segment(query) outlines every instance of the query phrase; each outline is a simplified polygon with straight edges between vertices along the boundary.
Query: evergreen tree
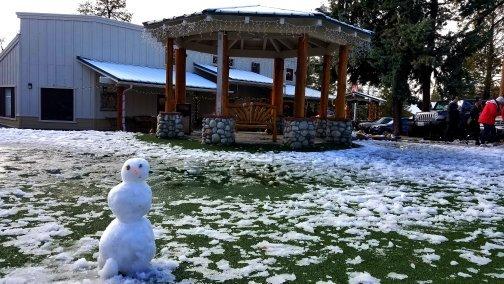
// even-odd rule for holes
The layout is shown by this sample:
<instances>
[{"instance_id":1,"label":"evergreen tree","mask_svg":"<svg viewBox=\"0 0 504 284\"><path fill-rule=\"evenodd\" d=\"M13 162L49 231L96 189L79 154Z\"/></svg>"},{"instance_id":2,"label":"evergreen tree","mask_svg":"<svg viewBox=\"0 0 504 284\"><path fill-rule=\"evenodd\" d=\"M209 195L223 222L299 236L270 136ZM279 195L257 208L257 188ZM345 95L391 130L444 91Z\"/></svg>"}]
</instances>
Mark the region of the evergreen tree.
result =
<instances>
[{"instance_id":1,"label":"evergreen tree","mask_svg":"<svg viewBox=\"0 0 504 284\"><path fill-rule=\"evenodd\" d=\"M128 12L126 8L126 0L95 0L94 4L88 0L80 4L77 10L80 14L89 15L95 15L112 19L130 22L132 17L132 13Z\"/></svg>"}]
</instances>

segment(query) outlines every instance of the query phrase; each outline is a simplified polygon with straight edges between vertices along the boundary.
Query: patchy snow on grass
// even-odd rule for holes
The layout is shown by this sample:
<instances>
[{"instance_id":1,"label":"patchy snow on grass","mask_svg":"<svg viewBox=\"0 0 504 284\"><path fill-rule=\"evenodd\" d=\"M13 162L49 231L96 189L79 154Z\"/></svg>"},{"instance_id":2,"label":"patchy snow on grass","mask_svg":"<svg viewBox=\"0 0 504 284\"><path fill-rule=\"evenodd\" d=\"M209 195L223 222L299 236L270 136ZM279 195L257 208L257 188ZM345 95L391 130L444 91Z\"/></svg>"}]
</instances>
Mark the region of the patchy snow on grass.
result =
<instances>
[{"instance_id":1,"label":"patchy snow on grass","mask_svg":"<svg viewBox=\"0 0 504 284\"><path fill-rule=\"evenodd\" d=\"M485 265L491 262L491 259L483 256L476 255L475 252L468 250L457 250L455 251L460 252L459 256L464 259L480 266Z\"/></svg>"},{"instance_id":2,"label":"patchy snow on grass","mask_svg":"<svg viewBox=\"0 0 504 284\"><path fill-rule=\"evenodd\" d=\"M380 283L380 280L372 276L367 272L353 272L349 273L349 278L348 283L351 284L375 284Z\"/></svg>"},{"instance_id":3,"label":"patchy snow on grass","mask_svg":"<svg viewBox=\"0 0 504 284\"><path fill-rule=\"evenodd\" d=\"M391 272L387 274L387 278L397 280L403 280L408 278L409 277L405 274L401 274L393 272Z\"/></svg>"},{"instance_id":4,"label":"patchy snow on grass","mask_svg":"<svg viewBox=\"0 0 504 284\"><path fill-rule=\"evenodd\" d=\"M267 283L274 284L280 284L285 283L289 281L293 281L296 280L296 276L293 274L278 274L280 275L275 275L267 278L266 281Z\"/></svg>"},{"instance_id":5,"label":"patchy snow on grass","mask_svg":"<svg viewBox=\"0 0 504 284\"><path fill-rule=\"evenodd\" d=\"M27 261L1 270L8 277L19 277L21 269L48 281L82 280L96 277L95 262L98 240L111 215L106 206L106 194L118 181L117 170L126 158L138 156L148 159L153 171L149 183L153 189L153 205L150 217L156 232L160 260L176 259L183 263L183 277L204 282L244 279L261 283L278 275L294 273L290 264L295 264L308 271L319 265L332 265L336 274L348 273L350 283L376 283L380 280L370 275L376 272L352 272L362 259L359 255L373 254L385 257L414 249L413 255L430 265L417 264L416 272L448 262L453 257L444 255L455 251L464 259L479 265L486 265L503 257L504 235L499 228L504 216L503 196L504 180L504 147L485 148L368 141L358 142L362 147L339 151L313 152L276 152L254 153L227 151L192 150L166 144L148 143L138 140L133 133L86 131L55 131L0 129L0 234L3 246L16 248ZM479 277L490 281L502 273L489 265ZM171 279L171 269L161 269L154 279ZM465 277L450 271L450 275L434 275L443 279ZM453 260L449 263L465 271L467 261L459 263ZM412 255L405 255L404 267L410 265ZM295 281L305 281L304 275L298 274ZM17 263L0 254L0 258L12 263ZM451 228L456 228L457 237L452 240L453 232ZM27 265L41 262L36 269ZM135 281L125 278L117 281Z\"/></svg>"},{"instance_id":6,"label":"patchy snow on grass","mask_svg":"<svg viewBox=\"0 0 504 284\"><path fill-rule=\"evenodd\" d=\"M264 251L265 255L284 257L288 257L292 255L298 255L303 254L306 250L305 248L298 246L281 243L271 243L267 241L263 241L259 243L256 244L251 247Z\"/></svg>"}]
</instances>

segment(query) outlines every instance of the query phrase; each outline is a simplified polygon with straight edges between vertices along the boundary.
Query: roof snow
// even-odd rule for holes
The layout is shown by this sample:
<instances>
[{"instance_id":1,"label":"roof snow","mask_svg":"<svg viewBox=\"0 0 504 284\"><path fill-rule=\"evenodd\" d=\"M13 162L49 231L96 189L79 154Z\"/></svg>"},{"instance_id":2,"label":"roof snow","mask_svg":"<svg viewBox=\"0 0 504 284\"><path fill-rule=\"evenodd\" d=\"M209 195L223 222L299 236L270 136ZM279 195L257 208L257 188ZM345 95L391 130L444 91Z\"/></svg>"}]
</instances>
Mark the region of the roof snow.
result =
<instances>
[{"instance_id":1,"label":"roof snow","mask_svg":"<svg viewBox=\"0 0 504 284\"><path fill-rule=\"evenodd\" d=\"M321 94L320 91L310 88L306 88L305 91L305 97L310 98L320 98ZM295 86L293 85L285 85L284 91L284 95L288 97L294 97L295 93ZM335 96L333 95L329 95L330 98L335 98Z\"/></svg>"},{"instance_id":2,"label":"roof snow","mask_svg":"<svg viewBox=\"0 0 504 284\"><path fill-rule=\"evenodd\" d=\"M230 7L224 8L208 9L203 12L210 12L226 14L260 14L275 15L296 16L314 16L322 13L316 12L308 12L300 11L285 9L263 6L259 5L253 5L249 6Z\"/></svg>"},{"instance_id":3,"label":"roof snow","mask_svg":"<svg viewBox=\"0 0 504 284\"><path fill-rule=\"evenodd\" d=\"M229 68L229 77L231 81L238 81L252 83L266 84L269 85L273 83L273 79L254 72L248 71L233 68ZM217 75L217 66L210 65L206 64L202 64L194 63L195 67L205 72L212 73L210 74Z\"/></svg>"},{"instance_id":4,"label":"roof snow","mask_svg":"<svg viewBox=\"0 0 504 284\"><path fill-rule=\"evenodd\" d=\"M143 84L164 85L166 81L166 72L164 68L157 68L142 66L122 64L79 57L77 59L87 66L101 74L119 82ZM199 89L208 89L215 90L217 85L213 82L191 72L186 72L186 85L188 88ZM176 81L175 72L173 72L173 80Z\"/></svg>"},{"instance_id":5,"label":"roof snow","mask_svg":"<svg viewBox=\"0 0 504 284\"><path fill-rule=\"evenodd\" d=\"M110 78L117 82L142 84L165 85L165 68L158 68L142 66L123 64L78 57L80 62L101 74ZM230 67L229 74L230 81L271 86L274 80L266 76L249 71L231 68ZM186 86L190 89L195 89L216 90L217 84L191 72L186 72ZM194 63L195 67L205 72L215 75L217 74L217 67L212 65ZM320 98L320 91L310 88L306 88L305 95L308 98ZM289 97L293 97L295 93L295 85L285 85L284 90L284 96ZM174 81L176 80L174 71L173 75ZM334 96L329 97L334 98Z\"/></svg>"},{"instance_id":6,"label":"roof snow","mask_svg":"<svg viewBox=\"0 0 504 284\"><path fill-rule=\"evenodd\" d=\"M273 84L273 79L266 76L249 71L231 68L229 70L229 76L230 80L235 82L254 83L262 85L267 85L269 86ZM211 74L216 75L217 73L217 66L210 65L206 64L202 64L194 63L195 68ZM305 96L309 98L320 98L320 91L310 88L305 88ZM295 93L295 85L284 85L284 96L289 97L293 97ZM334 98L334 95L329 97Z\"/></svg>"}]
</instances>

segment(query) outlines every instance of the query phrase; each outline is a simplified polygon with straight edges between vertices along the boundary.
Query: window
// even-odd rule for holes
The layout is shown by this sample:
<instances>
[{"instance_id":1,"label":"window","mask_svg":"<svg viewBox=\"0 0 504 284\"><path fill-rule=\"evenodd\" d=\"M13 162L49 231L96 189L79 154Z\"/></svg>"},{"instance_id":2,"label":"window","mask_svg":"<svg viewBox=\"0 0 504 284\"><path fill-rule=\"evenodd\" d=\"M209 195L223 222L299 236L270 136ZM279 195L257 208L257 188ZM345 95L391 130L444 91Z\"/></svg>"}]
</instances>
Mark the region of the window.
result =
<instances>
[{"instance_id":1,"label":"window","mask_svg":"<svg viewBox=\"0 0 504 284\"><path fill-rule=\"evenodd\" d=\"M286 80L289 81L293 81L294 71L292 68L287 68L286 71Z\"/></svg>"},{"instance_id":2,"label":"window","mask_svg":"<svg viewBox=\"0 0 504 284\"><path fill-rule=\"evenodd\" d=\"M15 116L15 101L14 88L8 87L10 88L0 88L0 117L7 117L14 118Z\"/></svg>"},{"instance_id":3,"label":"window","mask_svg":"<svg viewBox=\"0 0 504 284\"><path fill-rule=\"evenodd\" d=\"M252 62L251 65L251 71L255 73L260 74L260 63L254 62Z\"/></svg>"},{"instance_id":4,"label":"window","mask_svg":"<svg viewBox=\"0 0 504 284\"><path fill-rule=\"evenodd\" d=\"M41 88L41 120L68 121L74 121L74 97L72 89Z\"/></svg>"},{"instance_id":5,"label":"window","mask_svg":"<svg viewBox=\"0 0 504 284\"><path fill-rule=\"evenodd\" d=\"M116 111L117 105L116 106L117 98L117 94L108 90L106 89L108 88L103 88L101 93L100 96L100 111Z\"/></svg>"},{"instance_id":6,"label":"window","mask_svg":"<svg viewBox=\"0 0 504 284\"><path fill-rule=\"evenodd\" d=\"M218 57L214 55L212 59L213 66L214 65L218 65ZM229 59L229 67L233 67L234 65L234 59L230 58Z\"/></svg>"}]
</instances>

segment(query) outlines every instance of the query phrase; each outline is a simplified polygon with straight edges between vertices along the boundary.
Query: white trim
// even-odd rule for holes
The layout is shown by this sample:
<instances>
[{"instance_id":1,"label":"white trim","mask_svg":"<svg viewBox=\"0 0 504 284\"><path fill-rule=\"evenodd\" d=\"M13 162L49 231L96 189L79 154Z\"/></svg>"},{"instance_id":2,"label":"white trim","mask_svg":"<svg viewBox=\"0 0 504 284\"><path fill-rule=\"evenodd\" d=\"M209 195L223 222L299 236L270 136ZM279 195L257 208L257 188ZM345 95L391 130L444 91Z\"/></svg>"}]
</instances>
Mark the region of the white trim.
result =
<instances>
[{"instance_id":1,"label":"white trim","mask_svg":"<svg viewBox=\"0 0 504 284\"><path fill-rule=\"evenodd\" d=\"M0 61L1 61L15 48L16 48L19 42L20 36L19 32L11 41L6 47L6 48L1 51L0 54Z\"/></svg>"},{"instance_id":2,"label":"white trim","mask_svg":"<svg viewBox=\"0 0 504 284\"><path fill-rule=\"evenodd\" d=\"M137 30L143 30L143 26L134 24L128 22L124 22L106 18L92 15L61 14L45 13L21 12L17 12L16 14L18 18L23 19L52 20L75 21L94 22L116 26L126 28Z\"/></svg>"},{"instance_id":3,"label":"white trim","mask_svg":"<svg viewBox=\"0 0 504 284\"><path fill-rule=\"evenodd\" d=\"M40 86L38 91L39 95L39 109L38 120L39 122L58 123L77 123L76 118L76 95L75 88L69 87L48 86ZM70 122L70 120L43 120L41 117L41 111L42 113L41 106L41 91L43 88L48 89L63 89L72 90L73 98L73 118Z\"/></svg>"}]
</instances>

